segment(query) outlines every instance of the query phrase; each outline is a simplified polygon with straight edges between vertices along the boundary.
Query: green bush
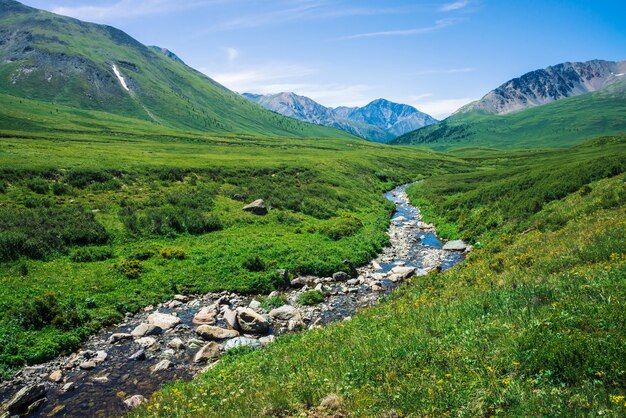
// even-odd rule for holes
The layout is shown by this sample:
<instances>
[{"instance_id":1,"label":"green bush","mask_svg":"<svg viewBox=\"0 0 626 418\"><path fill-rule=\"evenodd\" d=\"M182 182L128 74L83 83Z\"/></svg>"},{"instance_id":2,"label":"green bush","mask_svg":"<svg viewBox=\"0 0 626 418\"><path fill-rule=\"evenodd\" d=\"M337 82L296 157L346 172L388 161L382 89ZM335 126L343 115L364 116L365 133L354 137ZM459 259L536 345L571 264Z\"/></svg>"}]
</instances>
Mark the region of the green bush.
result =
<instances>
[{"instance_id":1,"label":"green bush","mask_svg":"<svg viewBox=\"0 0 626 418\"><path fill-rule=\"evenodd\" d=\"M13 260L23 256L35 259L44 259L59 251L63 251L70 246L96 244L104 244L109 240L109 235L102 225L97 222L93 214L80 207L66 207L40 208L27 209L0 208L0 252L0 260L4 261Z\"/></svg>"},{"instance_id":2,"label":"green bush","mask_svg":"<svg viewBox=\"0 0 626 418\"><path fill-rule=\"evenodd\" d=\"M343 238L351 236L357 233L363 226L363 225L360 219L354 216L348 214L344 214L340 217L332 220L326 225L321 228L321 232L333 240L337 241Z\"/></svg>"},{"instance_id":3,"label":"green bush","mask_svg":"<svg viewBox=\"0 0 626 418\"><path fill-rule=\"evenodd\" d=\"M308 291L300 294L297 298L297 303L307 306L317 305L318 304L324 302L325 298L324 294L318 290Z\"/></svg>"},{"instance_id":4,"label":"green bush","mask_svg":"<svg viewBox=\"0 0 626 418\"><path fill-rule=\"evenodd\" d=\"M68 194L70 192L70 188L67 184L58 182L57 182L52 185L52 190L53 194L57 196L64 195Z\"/></svg>"},{"instance_id":5,"label":"green bush","mask_svg":"<svg viewBox=\"0 0 626 418\"><path fill-rule=\"evenodd\" d=\"M82 247L84 248L79 248L74 251L71 257L72 261L77 262L90 262L103 261L111 258L114 256L113 252L111 248L93 247Z\"/></svg>"},{"instance_id":6,"label":"green bush","mask_svg":"<svg viewBox=\"0 0 626 418\"><path fill-rule=\"evenodd\" d=\"M6 181L2 180L0 180L0 194L2 194L6 193L8 189L8 185Z\"/></svg>"},{"instance_id":7,"label":"green bush","mask_svg":"<svg viewBox=\"0 0 626 418\"><path fill-rule=\"evenodd\" d=\"M186 258L186 254L184 250L183 250L179 248L169 247L161 250L160 254L162 258L167 259L173 259L182 260Z\"/></svg>"},{"instance_id":8,"label":"green bush","mask_svg":"<svg viewBox=\"0 0 626 418\"><path fill-rule=\"evenodd\" d=\"M116 270L122 274L129 279L138 279L143 271L143 264L140 260L132 259L123 259L115 265Z\"/></svg>"},{"instance_id":9,"label":"green bush","mask_svg":"<svg viewBox=\"0 0 626 418\"><path fill-rule=\"evenodd\" d=\"M125 227L136 234L149 235L171 236L182 233L188 233L194 235L198 235L222 229L223 227L219 218L212 214L208 214L199 209L168 206L162 207L154 207L141 211L135 209L131 207L123 207L120 211L120 218Z\"/></svg>"},{"instance_id":10,"label":"green bush","mask_svg":"<svg viewBox=\"0 0 626 418\"><path fill-rule=\"evenodd\" d=\"M241 266L247 270L254 272L259 272L265 270L266 266L263 260L258 256L251 256L244 260Z\"/></svg>"},{"instance_id":11,"label":"green bush","mask_svg":"<svg viewBox=\"0 0 626 418\"><path fill-rule=\"evenodd\" d=\"M72 170L67 175L67 182L74 187L78 188L83 189L90 185L94 183L103 183L109 181L114 177L111 173L104 171L94 171Z\"/></svg>"},{"instance_id":12,"label":"green bush","mask_svg":"<svg viewBox=\"0 0 626 418\"><path fill-rule=\"evenodd\" d=\"M49 190L49 185L47 181L41 178L37 177L30 179L27 183L27 187L34 192L38 194L47 194Z\"/></svg>"},{"instance_id":13,"label":"green bush","mask_svg":"<svg viewBox=\"0 0 626 418\"><path fill-rule=\"evenodd\" d=\"M276 308L280 307L288 303L286 296L282 295L275 296L264 298L260 302L262 307L265 311L269 311Z\"/></svg>"},{"instance_id":14,"label":"green bush","mask_svg":"<svg viewBox=\"0 0 626 418\"><path fill-rule=\"evenodd\" d=\"M73 299L69 299L65 304L60 304L56 295L52 291L25 301L21 305L13 314L20 326L26 329L35 330L51 325L61 330L70 330L83 324L89 320L89 316L85 309L77 304Z\"/></svg>"}]
</instances>

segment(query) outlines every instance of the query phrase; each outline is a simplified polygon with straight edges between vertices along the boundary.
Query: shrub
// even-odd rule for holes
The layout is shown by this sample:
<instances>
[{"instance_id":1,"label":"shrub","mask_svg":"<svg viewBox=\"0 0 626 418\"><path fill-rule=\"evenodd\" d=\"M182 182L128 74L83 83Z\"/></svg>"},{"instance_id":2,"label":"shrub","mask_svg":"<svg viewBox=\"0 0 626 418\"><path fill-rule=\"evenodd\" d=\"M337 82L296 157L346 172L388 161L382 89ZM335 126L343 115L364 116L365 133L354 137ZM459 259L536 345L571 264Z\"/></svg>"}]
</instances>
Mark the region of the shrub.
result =
<instances>
[{"instance_id":1,"label":"shrub","mask_svg":"<svg viewBox=\"0 0 626 418\"><path fill-rule=\"evenodd\" d=\"M30 179L27 183L28 188L34 192L38 194L47 194L49 190L49 187L48 182L41 178L37 177Z\"/></svg>"},{"instance_id":2,"label":"shrub","mask_svg":"<svg viewBox=\"0 0 626 418\"><path fill-rule=\"evenodd\" d=\"M143 264L140 260L132 259L123 259L115 265L116 270L118 271L129 279L138 279L143 271Z\"/></svg>"},{"instance_id":3,"label":"shrub","mask_svg":"<svg viewBox=\"0 0 626 418\"><path fill-rule=\"evenodd\" d=\"M58 182L57 182L52 185L52 191L54 195L58 196L67 194L70 192L70 188L67 184Z\"/></svg>"},{"instance_id":4,"label":"shrub","mask_svg":"<svg viewBox=\"0 0 626 418\"><path fill-rule=\"evenodd\" d=\"M168 247L163 249L160 254L162 258L169 259L173 259L182 260L186 258L186 254L185 251L179 248Z\"/></svg>"},{"instance_id":5,"label":"shrub","mask_svg":"<svg viewBox=\"0 0 626 418\"><path fill-rule=\"evenodd\" d=\"M288 302L287 298L283 295L278 295L276 296L268 297L261 300L261 306L265 311L269 311L276 308L280 307L284 305Z\"/></svg>"},{"instance_id":6,"label":"shrub","mask_svg":"<svg viewBox=\"0 0 626 418\"><path fill-rule=\"evenodd\" d=\"M199 209L169 206L149 208L144 211L138 211L131 207L126 206L120 210L120 218L125 227L131 231L138 234L152 234L164 236L173 235L180 233L189 233L194 235L198 235L222 229L222 224L218 217L214 215L206 213Z\"/></svg>"},{"instance_id":7,"label":"shrub","mask_svg":"<svg viewBox=\"0 0 626 418\"><path fill-rule=\"evenodd\" d=\"M71 257L72 261L77 262L90 262L103 261L112 258L114 255L112 249L108 248L94 247L83 247L75 250Z\"/></svg>"},{"instance_id":8,"label":"shrub","mask_svg":"<svg viewBox=\"0 0 626 418\"><path fill-rule=\"evenodd\" d=\"M67 331L80 326L87 322L90 318L84 307L78 305L74 299L70 299L63 304L59 303L56 293L49 292L24 301L13 314L13 315L24 329L37 330L50 325L62 330Z\"/></svg>"},{"instance_id":9,"label":"shrub","mask_svg":"<svg viewBox=\"0 0 626 418\"><path fill-rule=\"evenodd\" d=\"M94 171L72 170L67 174L67 180L71 186L83 189L90 185L94 183L103 183L113 178L112 174L108 172L104 171Z\"/></svg>"},{"instance_id":10,"label":"shrub","mask_svg":"<svg viewBox=\"0 0 626 418\"><path fill-rule=\"evenodd\" d=\"M320 303L324 302L325 298L323 293L318 290L308 291L300 294L297 298L297 302L302 305L309 306L316 305Z\"/></svg>"},{"instance_id":11,"label":"shrub","mask_svg":"<svg viewBox=\"0 0 626 418\"><path fill-rule=\"evenodd\" d=\"M327 224L321 228L321 232L331 239L336 241L353 235L359 231L363 226L363 225L360 219L348 214L345 214L340 217L332 220Z\"/></svg>"},{"instance_id":12,"label":"shrub","mask_svg":"<svg viewBox=\"0 0 626 418\"><path fill-rule=\"evenodd\" d=\"M266 267L264 261L258 256L252 256L248 258L242 263L242 267L252 272L259 272L265 270Z\"/></svg>"},{"instance_id":13,"label":"shrub","mask_svg":"<svg viewBox=\"0 0 626 418\"><path fill-rule=\"evenodd\" d=\"M6 193L8 189L8 185L6 181L2 180L0 180L0 194L2 194Z\"/></svg>"},{"instance_id":14,"label":"shrub","mask_svg":"<svg viewBox=\"0 0 626 418\"><path fill-rule=\"evenodd\" d=\"M77 206L70 207L36 208L28 209L0 208L0 252L0 260L4 261L13 260L23 256L35 259L45 259L57 251L62 251L71 246L95 244L105 244L109 238L107 231L95 219L94 215Z\"/></svg>"}]
</instances>

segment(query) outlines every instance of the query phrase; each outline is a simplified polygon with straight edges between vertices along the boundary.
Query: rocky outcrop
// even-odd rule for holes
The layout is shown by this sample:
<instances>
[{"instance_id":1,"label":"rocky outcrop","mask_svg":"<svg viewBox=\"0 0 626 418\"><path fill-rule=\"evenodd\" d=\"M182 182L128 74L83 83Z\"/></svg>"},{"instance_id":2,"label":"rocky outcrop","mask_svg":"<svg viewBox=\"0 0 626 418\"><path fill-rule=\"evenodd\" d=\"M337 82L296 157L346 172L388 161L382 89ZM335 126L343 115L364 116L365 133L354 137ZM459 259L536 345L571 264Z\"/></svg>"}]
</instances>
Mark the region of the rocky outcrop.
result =
<instances>
[{"instance_id":1,"label":"rocky outcrop","mask_svg":"<svg viewBox=\"0 0 626 418\"><path fill-rule=\"evenodd\" d=\"M220 349L219 345L215 342L210 342L204 346L198 351L194 357L194 363L203 363L216 360L220 357Z\"/></svg>"},{"instance_id":2,"label":"rocky outcrop","mask_svg":"<svg viewBox=\"0 0 626 418\"><path fill-rule=\"evenodd\" d=\"M259 199L245 206L242 210L253 213L257 215L266 215L268 212L268 210L263 199Z\"/></svg>"},{"instance_id":3,"label":"rocky outcrop","mask_svg":"<svg viewBox=\"0 0 626 418\"><path fill-rule=\"evenodd\" d=\"M249 308L239 308L237 311L237 322L240 329L244 332L258 335L267 333L269 329L269 323L265 318Z\"/></svg>"},{"instance_id":4,"label":"rocky outcrop","mask_svg":"<svg viewBox=\"0 0 626 418\"><path fill-rule=\"evenodd\" d=\"M9 413L14 414L24 410L45 396L46 392L46 387L42 384L37 384L24 387L17 392L7 403L3 405L3 409Z\"/></svg>"}]
</instances>

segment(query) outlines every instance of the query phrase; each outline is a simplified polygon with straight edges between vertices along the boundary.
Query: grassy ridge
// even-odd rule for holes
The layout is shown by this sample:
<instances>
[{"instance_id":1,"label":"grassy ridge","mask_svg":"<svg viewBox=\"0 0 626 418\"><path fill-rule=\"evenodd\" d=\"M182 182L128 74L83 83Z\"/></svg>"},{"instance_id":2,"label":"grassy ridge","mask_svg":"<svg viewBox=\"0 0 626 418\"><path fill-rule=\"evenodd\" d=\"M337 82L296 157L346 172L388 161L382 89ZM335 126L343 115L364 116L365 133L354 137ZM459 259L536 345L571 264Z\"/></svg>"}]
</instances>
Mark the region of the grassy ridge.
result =
<instances>
[{"instance_id":1,"label":"grassy ridge","mask_svg":"<svg viewBox=\"0 0 626 418\"><path fill-rule=\"evenodd\" d=\"M559 100L549 104L502 116L473 112L454 115L439 123L419 129L396 139L393 143L405 145L421 145L438 150L449 150L467 147L487 147L505 149L549 148L573 146L591 137L602 135L620 134L626 132L626 81L622 81L599 91L575 97Z\"/></svg>"},{"instance_id":2,"label":"grassy ridge","mask_svg":"<svg viewBox=\"0 0 626 418\"><path fill-rule=\"evenodd\" d=\"M153 128L149 123L100 113L53 106L0 95L6 105L0 113L2 123L0 151L0 370L40 361L76 347L82 338L105 324L117 322L125 313L165 299L177 292L207 292L225 289L246 292L269 291L282 283L277 268L297 273L330 274L345 267L344 259L358 265L370 259L387 241L386 232L391 206L380 194L395 184L415 180L437 172L454 172L469 168L461 159L418 151L386 147L359 140L278 138L243 135L220 136ZM245 203L262 197L273 209L268 216L260 217L241 211ZM5 122L9 117L26 122L27 133ZM259 257L260 267L246 268Z\"/></svg>"},{"instance_id":3,"label":"grassy ridge","mask_svg":"<svg viewBox=\"0 0 626 418\"><path fill-rule=\"evenodd\" d=\"M300 122L269 111L228 90L203 74L140 43L121 30L108 26L89 23L24 6L12 0L0 0L0 92L11 95L86 109L104 111L117 115L140 119L155 126L218 133L235 132L243 134L254 134L262 132L266 135L299 137L354 138L343 131ZM123 77L131 92L123 88L113 69L114 64Z\"/></svg>"},{"instance_id":4,"label":"grassy ridge","mask_svg":"<svg viewBox=\"0 0 626 418\"><path fill-rule=\"evenodd\" d=\"M624 172L582 176L582 185L571 191L565 174L570 173L566 163L562 169L552 166L566 186L565 193L546 199L543 186L552 186L537 179L525 189L525 196L544 200L544 205L517 213L513 221L531 230L523 233L500 222L481 234L484 243L457 269L412 280L385 303L356 315L351 321L295 336L282 337L265 351L230 357L192 383L177 383L162 390L136 416L290 416L331 414L353 416L493 416L562 416L591 415L622 416L625 410L626 372L624 368L626 325L624 321L626 261L626 195ZM455 219L458 225L479 231L480 218L462 223L457 219L465 212L445 206L447 199L472 199L474 194L499 188L510 196L520 191L514 181L499 182L495 172L502 170L504 179L515 179L513 165L539 175L545 168L543 164L578 160L583 167L602 157L624 156L624 138L597 141L567 152L546 153L537 161L519 155L486 159L477 172L494 171L494 175L461 184L462 190L451 191L459 176L440 176L425 181L411 194L440 192L447 183L446 199L433 201L431 206L448 222ZM481 205L494 208L500 199L499 194L487 193ZM318 406L328 395L334 395L336 409Z\"/></svg>"}]
</instances>

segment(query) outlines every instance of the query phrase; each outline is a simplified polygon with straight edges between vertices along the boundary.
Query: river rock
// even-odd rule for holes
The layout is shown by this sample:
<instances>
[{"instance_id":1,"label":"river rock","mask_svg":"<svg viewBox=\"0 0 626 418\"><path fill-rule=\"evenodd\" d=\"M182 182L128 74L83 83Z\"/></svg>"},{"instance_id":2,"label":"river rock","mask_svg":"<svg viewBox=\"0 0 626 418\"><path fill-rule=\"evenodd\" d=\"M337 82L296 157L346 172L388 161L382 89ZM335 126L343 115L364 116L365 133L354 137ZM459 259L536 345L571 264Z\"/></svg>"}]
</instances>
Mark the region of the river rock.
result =
<instances>
[{"instance_id":1,"label":"river rock","mask_svg":"<svg viewBox=\"0 0 626 418\"><path fill-rule=\"evenodd\" d=\"M456 240L452 241L448 241L443 247L443 250L450 251L465 251L468 246L463 240Z\"/></svg>"},{"instance_id":2,"label":"river rock","mask_svg":"<svg viewBox=\"0 0 626 418\"><path fill-rule=\"evenodd\" d=\"M153 337L143 337L135 341L142 347L142 348L150 350L158 349L158 345L157 340Z\"/></svg>"},{"instance_id":3,"label":"river rock","mask_svg":"<svg viewBox=\"0 0 626 418\"><path fill-rule=\"evenodd\" d=\"M96 368L97 367L97 363L93 360L90 360L83 362L79 365L80 369L85 370L92 370Z\"/></svg>"},{"instance_id":4,"label":"river rock","mask_svg":"<svg viewBox=\"0 0 626 418\"><path fill-rule=\"evenodd\" d=\"M394 275L398 276L401 280L405 280L412 276L415 272L416 268L412 267L396 266L391 271L392 275Z\"/></svg>"},{"instance_id":5,"label":"river rock","mask_svg":"<svg viewBox=\"0 0 626 418\"><path fill-rule=\"evenodd\" d=\"M43 384L32 385L26 386L19 390L2 408L12 414L27 407L45 396L46 388Z\"/></svg>"},{"instance_id":6,"label":"river rock","mask_svg":"<svg viewBox=\"0 0 626 418\"><path fill-rule=\"evenodd\" d=\"M300 312L298 309L290 305L284 305L277 308L273 309L269 312L269 315L272 319L284 321L288 321L295 317L301 317Z\"/></svg>"},{"instance_id":7,"label":"river rock","mask_svg":"<svg viewBox=\"0 0 626 418\"><path fill-rule=\"evenodd\" d=\"M298 277L290 281L290 286L294 288L302 288L308 284L310 280L309 278L305 277Z\"/></svg>"},{"instance_id":8,"label":"river rock","mask_svg":"<svg viewBox=\"0 0 626 418\"><path fill-rule=\"evenodd\" d=\"M178 294L174 296L173 299L174 300L182 302L188 302L189 300L189 298L187 296Z\"/></svg>"},{"instance_id":9,"label":"river rock","mask_svg":"<svg viewBox=\"0 0 626 418\"><path fill-rule=\"evenodd\" d=\"M267 335L269 336L260 337L258 341L260 342L262 346L266 346L269 345L274 342L276 337L273 335Z\"/></svg>"},{"instance_id":10,"label":"river rock","mask_svg":"<svg viewBox=\"0 0 626 418\"><path fill-rule=\"evenodd\" d=\"M203 307L193 318L192 322L196 324L202 324L213 325L216 321L217 311L213 305L209 307Z\"/></svg>"},{"instance_id":11,"label":"river rock","mask_svg":"<svg viewBox=\"0 0 626 418\"><path fill-rule=\"evenodd\" d=\"M162 360L154 366L152 368L152 373L155 373L166 370L173 366L172 362L166 359Z\"/></svg>"},{"instance_id":12,"label":"river rock","mask_svg":"<svg viewBox=\"0 0 626 418\"><path fill-rule=\"evenodd\" d=\"M170 348L178 350L183 350L185 349L185 345L183 341L179 338L175 338L168 342L167 347Z\"/></svg>"},{"instance_id":13,"label":"river rock","mask_svg":"<svg viewBox=\"0 0 626 418\"><path fill-rule=\"evenodd\" d=\"M252 338L246 337L238 337L227 341L224 345L224 351L228 351L235 348L242 347L249 347L253 349L258 349L262 348L262 343L257 340Z\"/></svg>"},{"instance_id":14,"label":"river rock","mask_svg":"<svg viewBox=\"0 0 626 418\"><path fill-rule=\"evenodd\" d=\"M61 392L64 393L75 390L76 386L77 385L73 382L69 382L62 386Z\"/></svg>"},{"instance_id":15,"label":"river rock","mask_svg":"<svg viewBox=\"0 0 626 418\"><path fill-rule=\"evenodd\" d=\"M238 330L239 326L237 318L237 312L230 309L230 308L226 307L224 310L223 317L227 325L233 329Z\"/></svg>"},{"instance_id":16,"label":"river rock","mask_svg":"<svg viewBox=\"0 0 626 418\"><path fill-rule=\"evenodd\" d=\"M133 337L131 334L127 333L115 333L110 336L108 341L110 344L114 344L121 341L132 339Z\"/></svg>"},{"instance_id":17,"label":"river rock","mask_svg":"<svg viewBox=\"0 0 626 418\"><path fill-rule=\"evenodd\" d=\"M351 279L350 275L344 272L337 272L332 275L333 280L336 281L342 282L347 281Z\"/></svg>"},{"instance_id":18,"label":"river rock","mask_svg":"<svg viewBox=\"0 0 626 418\"><path fill-rule=\"evenodd\" d=\"M151 324L143 323L135 328L131 333L132 336L137 338L146 336L157 335L161 334L163 330L159 326Z\"/></svg>"},{"instance_id":19,"label":"river rock","mask_svg":"<svg viewBox=\"0 0 626 418\"><path fill-rule=\"evenodd\" d=\"M232 338L239 336L239 332L235 330L231 330L214 326L206 325L200 325L196 330L196 334L205 340L210 341L221 340L225 339Z\"/></svg>"},{"instance_id":20,"label":"river rock","mask_svg":"<svg viewBox=\"0 0 626 418\"><path fill-rule=\"evenodd\" d=\"M140 349L129 357L129 360L138 361L140 361L145 360L146 356L145 351L146 350Z\"/></svg>"},{"instance_id":21,"label":"river rock","mask_svg":"<svg viewBox=\"0 0 626 418\"><path fill-rule=\"evenodd\" d=\"M255 334L265 334L269 329L269 324L267 320L263 317L251 309L247 308L238 308L237 313L237 321L241 330L244 332Z\"/></svg>"},{"instance_id":22,"label":"river rock","mask_svg":"<svg viewBox=\"0 0 626 418\"><path fill-rule=\"evenodd\" d=\"M260 302L256 300L253 300L249 303L248 307L254 310L258 310L257 309L261 308L261 304Z\"/></svg>"},{"instance_id":23,"label":"river rock","mask_svg":"<svg viewBox=\"0 0 626 418\"><path fill-rule=\"evenodd\" d=\"M104 362L108 358L108 354L104 351L100 350L95 353L95 357L93 359L96 364L100 364Z\"/></svg>"},{"instance_id":24,"label":"river rock","mask_svg":"<svg viewBox=\"0 0 626 418\"><path fill-rule=\"evenodd\" d=\"M52 372L48 377L49 380L55 383L59 383L62 382L63 378L63 374L62 370L56 370Z\"/></svg>"},{"instance_id":25,"label":"river rock","mask_svg":"<svg viewBox=\"0 0 626 418\"><path fill-rule=\"evenodd\" d=\"M124 403L129 409L134 409L138 407L142 404L148 400L143 396L141 395L135 395L131 397L125 400L124 399Z\"/></svg>"},{"instance_id":26,"label":"river rock","mask_svg":"<svg viewBox=\"0 0 626 418\"><path fill-rule=\"evenodd\" d=\"M43 398L36 401L30 405L28 407L25 415L27 416L31 415L38 409L46 402L47 402L47 398Z\"/></svg>"},{"instance_id":27,"label":"river rock","mask_svg":"<svg viewBox=\"0 0 626 418\"><path fill-rule=\"evenodd\" d=\"M265 200L259 199L245 206L242 210L253 213L257 215L266 215L268 212L267 208L264 201Z\"/></svg>"},{"instance_id":28,"label":"river rock","mask_svg":"<svg viewBox=\"0 0 626 418\"><path fill-rule=\"evenodd\" d=\"M182 321L177 316L156 312L148 316L148 324L155 325L159 327L164 330L167 330L173 328L178 325Z\"/></svg>"},{"instance_id":29,"label":"river rock","mask_svg":"<svg viewBox=\"0 0 626 418\"><path fill-rule=\"evenodd\" d=\"M211 361L218 359L220 355L220 351L219 346L216 342L210 342L204 346L198 351L194 357L194 363L199 363Z\"/></svg>"}]
</instances>

